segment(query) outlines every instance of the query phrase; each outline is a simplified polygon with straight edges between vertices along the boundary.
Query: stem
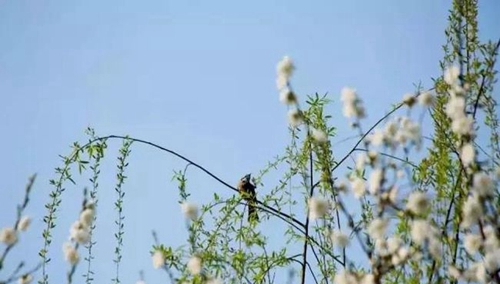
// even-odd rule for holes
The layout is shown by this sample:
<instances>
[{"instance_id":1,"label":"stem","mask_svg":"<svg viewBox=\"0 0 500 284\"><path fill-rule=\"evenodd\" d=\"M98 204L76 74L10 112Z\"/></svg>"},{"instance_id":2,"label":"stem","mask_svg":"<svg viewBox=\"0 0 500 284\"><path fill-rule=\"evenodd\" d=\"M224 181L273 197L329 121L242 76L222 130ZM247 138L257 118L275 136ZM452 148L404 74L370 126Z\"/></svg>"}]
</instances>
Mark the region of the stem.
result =
<instances>
[{"instance_id":1,"label":"stem","mask_svg":"<svg viewBox=\"0 0 500 284\"><path fill-rule=\"evenodd\" d=\"M308 240L309 234L309 221L310 223L309 213L310 209L308 207L307 212L307 214L305 224L305 238L303 248L303 254L301 283L304 284L305 282L306 271L307 255ZM313 196L314 190L314 178L313 173L314 175L313 167L312 146L311 144L310 155L309 153L310 167L310 189L309 198Z\"/></svg>"}]
</instances>

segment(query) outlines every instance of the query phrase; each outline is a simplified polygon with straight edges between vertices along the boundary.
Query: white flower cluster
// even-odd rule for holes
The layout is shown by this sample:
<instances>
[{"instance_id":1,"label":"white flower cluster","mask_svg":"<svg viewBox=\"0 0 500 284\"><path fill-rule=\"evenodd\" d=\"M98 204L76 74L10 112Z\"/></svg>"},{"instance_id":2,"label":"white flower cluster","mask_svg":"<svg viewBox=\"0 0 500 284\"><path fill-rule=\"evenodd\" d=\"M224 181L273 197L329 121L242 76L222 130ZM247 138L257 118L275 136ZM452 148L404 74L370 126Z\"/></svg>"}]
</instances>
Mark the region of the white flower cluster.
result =
<instances>
[{"instance_id":1,"label":"white flower cluster","mask_svg":"<svg viewBox=\"0 0 500 284\"><path fill-rule=\"evenodd\" d=\"M452 123L451 127L453 132L458 135L463 136L472 136L474 132L473 126L474 122L472 117L466 114L465 109L466 104L465 95L465 89L461 87L458 81L460 71L458 67L452 66L445 71L444 78L445 82L450 86L450 91L449 89L450 96L449 100L446 106L446 115L450 118Z\"/></svg>"},{"instance_id":2,"label":"white flower cluster","mask_svg":"<svg viewBox=\"0 0 500 284\"><path fill-rule=\"evenodd\" d=\"M321 197L316 197L312 196L314 197L309 198L308 202L309 218L313 220L321 218L327 214L331 207L329 202L325 199Z\"/></svg>"},{"instance_id":3,"label":"white flower cluster","mask_svg":"<svg viewBox=\"0 0 500 284\"><path fill-rule=\"evenodd\" d=\"M153 267L156 269L160 268L161 266L162 268L165 263L165 258L162 252L158 250L152 254L152 259Z\"/></svg>"},{"instance_id":4,"label":"white flower cluster","mask_svg":"<svg viewBox=\"0 0 500 284\"><path fill-rule=\"evenodd\" d=\"M182 212L187 219L194 220L198 217L198 207L195 203L185 202L184 202L181 204L181 208Z\"/></svg>"},{"instance_id":5,"label":"white flower cluster","mask_svg":"<svg viewBox=\"0 0 500 284\"><path fill-rule=\"evenodd\" d=\"M429 107L433 105L434 105L434 99L433 95L429 92L425 91L426 92L423 92L419 95L418 100L419 104L425 107Z\"/></svg>"},{"instance_id":6,"label":"white flower cluster","mask_svg":"<svg viewBox=\"0 0 500 284\"><path fill-rule=\"evenodd\" d=\"M289 81L295 69L295 67L292 60L289 56L284 56L282 60L278 63L277 68L277 81L276 79L278 91L279 90L283 90L287 89L289 85Z\"/></svg>"},{"instance_id":7,"label":"white flower cluster","mask_svg":"<svg viewBox=\"0 0 500 284\"><path fill-rule=\"evenodd\" d=\"M33 280L33 276L30 274L25 274L21 276L18 280L18 284L28 284L32 282Z\"/></svg>"},{"instance_id":8,"label":"white flower cluster","mask_svg":"<svg viewBox=\"0 0 500 284\"><path fill-rule=\"evenodd\" d=\"M438 262L442 262L443 246L442 233L435 223L426 218L431 214L431 199L425 188L410 192L406 201L397 202L398 187L402 185L399 180L406 177L404 161L399 165L385 153L378 153L378 146L390 150L391 154L402 149L406 152L412 147L419 151L422 146L422 131L420 123L409 117L397 117L389 120L382 128L376 129L366 137L365 144L370 149L358 155L353 173L348 177L349 183L342 182L337 188L339 192L345 193L349 187L355 198L360 199L367 195L376 199L380 208L377 215L365 225L366 232L374 245L373 251L365 250L369 256L373 271L391 269L408 261L420 261L424 257ZM470 189L463 205L460 225L463 245L471 260L479 259L467 268L449 267L449 273L453 278L469 281L488 282L494 273L500 272L500 235L497 224L492 221L497 219L493 204L487 204L499 193L496 187L500 179L500 166L495 172L498 182L489 173L477 172L476 161L476 148L473 142L474 134L474 122L472 117L466 113L465 88L460 85L460 71L456 66L445 70L444 80L449 86L450 98L445 108L445 113L451 120L451 131L461 138L458 149L460 160L467 169L467 178L471 178ZM300 110L295 93L291 89L290 78L295 68L290 57L285 57L277 66L277 83L280 93L280 101L288 105L295 105L288 112L290 125L297 127L304 122L303 114ZM344 117L355 119L354 127L358 126L359 120L366 116L365 109L355 90L349 87L341 89L341 99ZM317 196L312 196L307 200L309 218L313 220L323 218L330 213L332 206L328 200ZM363 284L374 283L374 275L346 270L335 275L334 282L340 284ZM386 213L387 208L409 218L409 240L401 236L391 235L391 215ZM425 108L432 107L435 102L435 97L429 90L415 94L405 94L402 103L411 108L417 104ZM343 249L350 245L350 237L341 231L327 229L326 232L333 246ZM323 132L314 128L309 131L315 141L325 143L329 137ZM356 235L360 229L351 228ZM334 206L343 206L341 202ZM367 164L371 170L366 171Z\"/></svg>"},{"instance_id":9,"label":"white flower cluster","mask_svg":"<svg viewBox=\"0 0 500 284\"><path fill-rule=\"evenodd\" d=\"M31 223L31 218L27 216L22 216L17 222L14 227L5 227L0 230L0 242L8 246L14 246L18 241L18 233L21 231L27 231ZM31 274L23 274L18 280L18 284L28 284L32 282L33 278Z\"/></svg>"},{"instance_id":10,"label":"white flower cluster","mask_svg":"<svg viewBox=\"0 0 500 284\"><path fill-rule=\"evenodd\" d=\"M284 56L282 60L277 64L277 87L280 94L279 95L280 101L284 104L293 106L289 110L288 114L288 118L289 122L292 127L296 127L300 125L303 121L303 117L302 113L298 107L298 102L297 97L291 88L290 79L295 69L293 62L289 56Z\"/></svg>"},{"instance_id":11,"label":"white flower cluster","mask_svg":"<svg viewBox=\"0 0 500 284\"><path fill-rule=\"evenodd\" d=\"M18 240L18 232L21 231L26 231L31 223L31 219L27 216L22 216L16 226L14 228L10 227L5 227L0 230L0 242L1 242L7 245L14 245Z\"/></svg>"},{"instance_id":12,"label":"white flower cluster","mask_svg":"<svg viewBox=\"0 0 500 284\"><path fill-rule=\"evenodd\" d=\"M282 60L277 64L277 89L278 87L280 101L284 104L291 106L289 110L287 115L290 126L295 127L299 127L304 121L303 113L300 109L297 97L293 90L291 86L290 79L295 69L295 66L292 60L289 56L284 56ZM328 142L328 135L324 131L317 129L311 127L310 134L314 141L320 144Z\"/></svg>"},{"instance_id":13,"label":"white flower cluster","mask_svg":"<svg viewBox=\"0 0 500 284\"><path fill-rule=\"evenodd\" d=\"M349 236L340 231L338 231L332 230L330 233L330 239L332 243L332 244L341 249L347 247L349 244Z\"/></svg>"},{"instance_id":14,"label":"white flower cluster","mask_svg":"<svg viewBox=\"0 0 500 284\"><path fill-rule=\"evenodd\" d=\"M401 146L404 146L408 143L417 147L417 150L419 150L422 142L422 136L420 124L416 122L407 117L398 117L388 122L383 129L375 129L374 132L367 137L367 141L371 145L376 147L383 146L389 147L392 150L394 150Z\"/></svg>"},{"instance_id":15,"label":"white flower cluster","mask_svg":"<svg viewBox=\"0 0 500 284\"><path fill-rule=\"evenodd\" d=\"M469 228L478 223L479 219L486 217L485 214L484 206L488 199L493 196L496 190L493 181L490 176L482 172L474 173L472 187L470 191L470 194L467 199L463 206L462 215L462 221L461 225L465 228ZM496 216L491 216L492 218L496 218Z\"/></svg>"},{"instance_id":16,"label":"white flower cluster","mask_svg":"<svg viewBox=\"0 0 500 284\"><path fill-rule=\"evenodd\" d=\"M358 98L356 90L349 87L344 87L341 91L341 99L340 99L343 104L343 114L348 118L355 118L360 119L365 117L365 110L362 104L362 101Z\"/></svg>"},{"instance_id":17,"label":"white flower cluster","mask_svg":"<svg viewBox=\"0 0 500 284\"><path fill-rule=\"evenodd\" d=\"M79 262L80 258L79 254L77 250L77 247L70 242L65 242L63 245L63 253L66 261L72 265L76 265Z\"/></svg>"},{"instance_id":18,"label":"white flower cluster","mask_svg":"<svg viewBox=\"0 0 500 284\"><path fill-rule=\"evenodd\" d=\"M375 280L373 274L368 274L352 272L347 270L345 270L336 274L334 278L333 282L337 284L375 284Z\"/></svg>"},{"instance_id":19,"label":"white flower cluster","mask_svg":"<svg viewBox=\"0 0 500 284\"><path fill-rule=\"evenodd\" d=\"M7 245L12 245L16 243L18 239L17 235L17 231L14 228L10 227L4 227L6 228L2 228L0 232L0 241L6 244Z\"/></svg>"},{"instance_id":20,"label":"white flower cluster","mask_svg":"<svg viewBox=\"0 0 500 284\"><path fill-rule=\"evenodd\" d=\"M500 250L499 239L495 230L492 226L486 226L483 230L484 236L472 233L466 234L464 241L464 246L467 252L473 257L482 252L482 257L477 261L470 264L468 268L459 269L453 266L449 266L449 273L456 279L461 279L472 282L490 283L492 275L495 275L500 268Z\"/></svg>"},{"instance_id":21,"label":"white flower cluster","mask_svg":"<svg viewBox=\"0 0 500 284\"><path fill-rule=\"evenodd\" d=\"M410 192L405 206L401 207L397 200L399 182L398 180L406 176L404 172L404 163L398 165L393 160L379 154L378 147L384 147L393 153L401 149L408 150L408 147L413 146L418 150L422 147L422 132L420 124L409 117L396 117L389 120L382 128L376 129L365 138L366 145L373 148L357 155L353 173L349 175L349 187L355 198L359 199L368 194L376 198L379 208L379 215L369 222L364 229L374 243L374 249L370 257L372 268L378 270L398 266L410 260L420 261L424 255L440 261L442 253L441 233L435 226L426 220L430 207L431 202L425 191L416 191ZM411 218L410 229L411 242L407 243L400 237L389 232L391 217L385 213L386 206ZM344 116L351 118L361 118L365 116L365 112L355 90L350 88L343 88L341 96L344 108ZM373 274L360 275L355 272L345 271L335 276L335 283L373 283ZM429 92L423 92L417 95L409 94L404 96L403 103L411 108L417 103L424 107L431 107L434 103L434 96ZM333 243L339 247L348 246L349 238L339 232L333 232L330 237ZM484 184L479 188L489 188L487 179L483 177L477 177L477 184ZM389 173L393 173L394 179L388 179ZM371 168L368 172L366 166Z\"/></svg>"},{"instance_id":22,"label":"white flower cluster","mask_svg":"<svg viewBox=\"0 0 500 284\"><path fill-rule=\"evenodd\" d=\"M396 266L403 263L408 260L411 256L410 251L404 244L401 238L396 236L386 238L377 239L375 243L375 252L380 258L390 262L390 265Z\"/></svg>"},{"instance_id":23,"label":"white flower cluster","mask_svg":"<svg viewBox=\"0 0 500 284\"><path fill-rule=\"evenodd\" d=\"M187 268L188 270L191 274L196 275L200 274L202 270L202 261L200 257L196 256L192 256L189 260L187 264Z\"/></svg>"},{"instance_id":24,"label":"white flower cluster","mask_svg":"<svg viewBox=\"0 0 500 284\"><path fill-rule=\"evenodd\" d=\"M440 232L434 226L424 219L416 219L412 221L410 233L413 241L416 245L423 247L425 246L432 257L437 260L440 260L441 256L441 249Z\"/></svg>"},{"instance_id":25,"label":"white flower cluster","mask_svg":"<svg viewBox=\"0 0 500 284\"><path fill-rule=\"evenodd\" d=\"M375 240L381 240L385 237L387 229L389 222L389 220L384 218L376 218L369 224L367 228L367 232L370 237Z\"/></svg>"},{"instance_id":26,"label":"white flower cluster","mask_svg":"<svg viewBox=\"0 0 500 284\"><path fill-rule=\"evenodd\" d=\"M429 92L425 91L421 93L416 95L408 93L403 96L403 103L407 105L410 109L417 101L421 106L425 107L429 107L433 105L434 103L434 99L433 95Z\"/></svg>"},{"instance_id":27,"label":"white flower cluster","mask_svg":"<svg viewBox=\"0 0 500 284\"><path fill-rule=\"evenodd\" d=\"M430 204L428 199L425 193L418 191L416 191L411 193L408 199L408 201L406 205L406 209L413 214L417 215L421 215L425 213L428 209Z\"/></svg>"},{"instance_id":28,"label":"white flower cluster","mask_svg":"<svg viewBox=\"0 0 500 284\"><path fill-rule=\"evenodd\" d=\"M202 270L202 259L198 256L195 255L191 256L186 265L187 271L193 275L197 275L201 274ZM153 266L157 269L161 267L165 264L165 260L164 256L161 251L155 251L152 257L153 262ZM220 279L211 279L206 283L220 283Z\"/></svg>"},{"instance_id":29,"label":"white flower cluster","mask_svg":"<svg viewBox=\"0 0 500 284\"><path fill-rule=\"evenodd\" d=\"M95 215L95 208L93 202L86 205L84 210L80 214L78 220L74 222L70 228L69 235L69 240L63 244L63 253L66 260L72 265L76 265L80 259L78 251L78 245L82 244L86 244L90 241L91 233L91 228Z\"/></svg>"},{"instance_id":30,"label":"white flower cluster","mask_svg":"<svg viewBox=\"0 0 500 284\"><path fill-rule=\"evenodd\" d=\"M498 232L498 225L497 220L499 212L497 211L492 203L497 202L493 198L499 190L494 186L500 182L500 178L497 167L496 178L484 172L477 172L472 175L472 184L467 199L463 205L461 227L466 230L463 242L463 247L473 261L466 267L459 268L454 266L449 266L449 274L456 279L462 279L469 282L491 283L493 277L500 269L500 236Z\"/></svg>"}]
</instances>

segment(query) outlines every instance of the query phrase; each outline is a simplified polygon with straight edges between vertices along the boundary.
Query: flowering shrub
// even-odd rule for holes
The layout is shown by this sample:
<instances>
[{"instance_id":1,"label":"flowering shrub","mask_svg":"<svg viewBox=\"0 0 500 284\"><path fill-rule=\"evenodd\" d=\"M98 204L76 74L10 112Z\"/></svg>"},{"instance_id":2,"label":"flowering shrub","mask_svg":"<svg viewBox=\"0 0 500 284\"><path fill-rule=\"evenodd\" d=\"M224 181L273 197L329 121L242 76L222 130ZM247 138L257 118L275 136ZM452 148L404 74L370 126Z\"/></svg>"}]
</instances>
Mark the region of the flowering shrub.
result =
<instances>
[{"instance_id":1,"label":"flowering shrub","mask_svg":"<svg viewBox=\"0 0 500 284\"><path fill-rule=\"evenodd\" d=\"M444 59L441 63L444 72L430 89L419 88L414 92L403 95L401 101L376 123L365 130L363 121L368 115L361 97L354 88L346 87L338 92L343 114L359 139L345 157L335 157L330 139L336 134L324 109L331 102L328 96L308 96L303 107L301 97L293 90L292 79L296 67L292 59L286 56L278 63L276 81L279 101L288 107L288 117L291 140L284 154L268 164L251 182L260 187L262 177L280 165L288 165L277 185L258 192L259 221L243 221L242 210L234 210L248 205L239 193L225 199L214 193L214 200L199 206L191 200L187 188L186 170L175 172L174 178L178 184L180 211L184 214L189 234L186 247L174 248L160 243L156 235L151 251L152 267L166 271L171 283L273 283L275 271L290 268L289 280L298 283L449 283L458 281L488 283L500 283L500 198L500 154L497 110L493 92L496 72L494 66L500 42L481 44L477 38L477 2L455 0L451 13ZM141 143L169 153L199 169L236 193L238 189L213 174L202 166L173 151L144 140L114 135L99 137L89 128L90 141L83 145L75 143L71 154L63 159L63 166L56 169L57 178L51 181L53 187L45 216L44 245L40 252L41 264L21 273L22 265L7 279L0 279L0 283L30 283L37 272L41 283L49 283L50 278L45 268L49 265L49 250L65 183L72 180L72 169L77 166L80 173L91 169L91 191L85 190L81 211L69 231L69 240L63 244L62 256L68 263L67 282L72 283L76 269L86 260L87 264L86 283L93 283L92 270L95 221L99 213L97 193L100 164L105 155L108 141L118 139L123 142L118 158L115 208L117 212L115 239L116 284L121 282L119 275L124 232L123 200L125 195L122 187L126 178L127 159L133 143ZM23 214L34 179L27 186L25 201L18 208L18 215L13 227L5 226L0 231L0 241L4 244L0 262L0 272L10 250L19 243L18 235L29 228L31 219ZM275 222L284 239L279 245L271 245L259 222ZM427 115L432 119L433 132L422 127L422 118ZM489 137L479 135L481 129L489 130Z\"/></svg>"}]
</instances>

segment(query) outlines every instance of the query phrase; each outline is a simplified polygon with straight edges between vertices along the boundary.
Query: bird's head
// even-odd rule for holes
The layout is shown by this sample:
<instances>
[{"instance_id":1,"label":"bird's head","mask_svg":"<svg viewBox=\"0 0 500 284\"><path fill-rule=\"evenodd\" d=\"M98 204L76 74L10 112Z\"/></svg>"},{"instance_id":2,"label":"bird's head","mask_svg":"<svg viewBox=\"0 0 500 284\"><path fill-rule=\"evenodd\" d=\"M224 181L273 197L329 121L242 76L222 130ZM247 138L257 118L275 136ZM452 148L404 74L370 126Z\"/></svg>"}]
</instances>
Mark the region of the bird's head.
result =
<instances>
[{"instance_id":1,"label":"bird's head","mask_svg":"<svg viewBox=\"0 0 500 284\"><path fill-rule=\"evenodd\" d=\"M250 182L251 178L251 174L246 174L248 175L245 175L242 179L243 182L248 183Z\"/></svg>"}]
</instances>

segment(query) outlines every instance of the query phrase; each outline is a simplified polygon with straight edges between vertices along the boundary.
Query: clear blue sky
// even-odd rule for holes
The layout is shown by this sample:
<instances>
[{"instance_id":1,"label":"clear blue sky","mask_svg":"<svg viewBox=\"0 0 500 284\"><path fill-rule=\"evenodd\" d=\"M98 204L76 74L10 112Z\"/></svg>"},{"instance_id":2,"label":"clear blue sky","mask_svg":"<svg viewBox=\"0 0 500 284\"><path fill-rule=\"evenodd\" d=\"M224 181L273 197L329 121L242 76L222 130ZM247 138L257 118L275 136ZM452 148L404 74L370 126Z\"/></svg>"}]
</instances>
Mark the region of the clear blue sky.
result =
<instances>
[{"instance_id":1,"label":"clear blue sky","mask_svg":"<svg viewBox=\"0 0 500 284\"><path fill-rule=\"evenodd\" d=\"M0 227L13 223L16 203L21 200L27 177L37 171L38 177L28 214L36 217L31 230L21 237L23 243L13 251L11 260L27 257L30 264L36 263L41 245L42 218L50 189L48 180L55 177L53 168L60 165L58 154L67 154L72 141L86 139L82 132L88 126L94 127L99 135L124 134L152 141L181 153L201 164L228 182L235 183L243 174L259 171L274 155L282 153L287 142L286 107L280 104L275 86L275 65L283 55L289 55L296 61L297 69L292 82L300 97L316 92L329 94L338 103L340 89L347 84L357 88L367 104L370 121L374 120L420 81L429 88L431 77L438 76L448 9L451 1L288 1L170 1L45 1L0 1L0 131L1 178L0 183ZM152 243L149 231L156 228L164 244L181 245L186 235L177 201L176 185L170 181L172 171L185 165L172 157L143 146L134 145L131 159L125 199L126 230L122 280L134 283L140 269L144 269L149 283L160 283L166 275L152 269L148 251ZM109 162L104 165L101 186L101 205L99 221L97 283L104 283L112 278L113 224L112 214L114 165L117 143L110 142ZM54 283L62 281L66 266L62 262L61 244L67 238L69 225L77 218L81 194L80 187L71 187L65 192L51 253L50 272ZM193 169L189 176L188 189L194 192L192 200L201 204L215 192L226 196L233 193ZM480 3L480 38L498 39L500 2L489 0ZM334 123L339 129L335 142L351 135L337 103L331 108ZM337 147L336 154L341 155L351 145L347 142ZM273 187L277 182L269 177L263 183ZM263 228L272 228L272 224L262 224Z\"/></svg>"}]
</instances>

